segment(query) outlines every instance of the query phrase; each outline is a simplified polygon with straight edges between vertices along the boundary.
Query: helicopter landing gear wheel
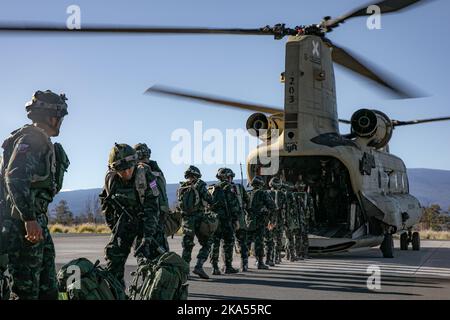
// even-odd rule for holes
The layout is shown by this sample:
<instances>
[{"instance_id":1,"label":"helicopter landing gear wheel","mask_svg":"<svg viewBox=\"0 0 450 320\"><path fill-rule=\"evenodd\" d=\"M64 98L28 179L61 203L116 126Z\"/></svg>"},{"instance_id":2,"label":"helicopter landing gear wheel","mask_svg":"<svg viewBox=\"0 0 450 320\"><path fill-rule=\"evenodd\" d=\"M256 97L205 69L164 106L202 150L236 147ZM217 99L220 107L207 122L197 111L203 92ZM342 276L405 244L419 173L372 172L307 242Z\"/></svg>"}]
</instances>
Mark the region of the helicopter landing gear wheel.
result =
<instances>
[{"instance_id":1,"label":"helicopter landing gear wheel","mask_svg":"<svg viewBox=\"0 0 450 320\"><path fill-rule=\"evenodd\" d=\"M382 252L384 258L393 258L394 244L392 234L388 233L387 232L384 236L384 239L380 247L380 249Z\"/></svg>"},{"instance_id":2,"label":"helicopter landing gear wheel","mask_svg":"<svg viewBox=\"0 0 450 320\"><path fill-rule=\"evenodd\" d=\"M408 251L408 246L410 241L409 240L408 234L409 233L405 232L400 235L400 250L406 251L407 249Z\"/></svg>"},{"instance_id":3,"label":"helicopter landing gear wheel","mask_svg":"<svg viewBox=\"0 0 450 320\"><path fill-rule=\"evenodd\" d=\"M412 247L414 251L419 251L420 249L420 234L418 232L414 232L412 235Z\"/></svg>"}]
</instances>

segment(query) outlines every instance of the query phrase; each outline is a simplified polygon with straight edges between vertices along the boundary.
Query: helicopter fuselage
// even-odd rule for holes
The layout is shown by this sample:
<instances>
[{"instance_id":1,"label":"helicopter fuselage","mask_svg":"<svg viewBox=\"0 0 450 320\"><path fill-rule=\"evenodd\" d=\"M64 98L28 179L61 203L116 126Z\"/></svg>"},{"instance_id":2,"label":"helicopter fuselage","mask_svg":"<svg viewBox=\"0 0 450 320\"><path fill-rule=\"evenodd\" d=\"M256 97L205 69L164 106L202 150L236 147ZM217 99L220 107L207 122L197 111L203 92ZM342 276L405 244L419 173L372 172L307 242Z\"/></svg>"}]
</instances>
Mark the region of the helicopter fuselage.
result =
<instances>
[{"instance_id":1,"label":"helicopter fuselage","mask_svg":"<svg viewBox=\"0 0 450 320\"><path fill-rule=\"evenodd\" d=\"M278 136L264 137L265 143L249 154L248 161L248 176L250 180L256 175L263 174L261 170L278 162L273 174L294 183L300 175L310 187L314 196L322 205L317 208L324 222L332 219L333 223L320 228L310 234L311 252L326 253L350 250L355 248L376 246L382 243L384 233L393 233L409 230L419 221L422 211L419 201L409 193L409 186L406 168L402 160L387 151L387 146L393 130L382 121L384 115L380 112L375 115L379 120L372 135L353 137L344 136L339 133L334 72L332 58L332 48L319 36L291 36L286 45L286 68L284 73L285 93L285 104L284 113L271 116L267 122L267 130L278 129ZM262 155L271 157L271 165L262 165L260 159ZM365 121L360 121L361 127L366 125ZM332 210L336 210L334 218Z\"/></svg>"}]
</instances>

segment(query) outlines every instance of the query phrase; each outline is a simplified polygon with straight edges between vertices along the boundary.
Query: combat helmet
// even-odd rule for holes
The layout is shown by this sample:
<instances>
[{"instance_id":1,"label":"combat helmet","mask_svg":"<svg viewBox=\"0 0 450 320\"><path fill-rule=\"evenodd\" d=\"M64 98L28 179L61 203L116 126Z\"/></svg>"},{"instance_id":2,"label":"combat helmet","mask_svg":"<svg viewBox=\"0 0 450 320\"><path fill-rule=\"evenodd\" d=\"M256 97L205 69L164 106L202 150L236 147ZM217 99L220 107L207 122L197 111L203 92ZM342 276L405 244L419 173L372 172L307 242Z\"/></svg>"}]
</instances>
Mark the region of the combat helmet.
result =
<instances>
[{"instance_id":1,"label":"combat helmet","mask_svg":"<svg viewBox=\"0 0 450 320\"><path fill-rule=\"evenodd\" d=\"M255 176L252 180L251 182L251 186L255 188L256 187L262 187L266 184L265 183L262 177L260 176Z\"/></svg>"},{"instance_id":2,"label":"combat helmet","mask_svg":"<svg viewBox=\"0 0 450 320\"><path fill-rule=\"evenodd\" d=\"M65 94L59 94L53 93L50 89L45 91L36 91L33 95L31 100L25 104L27 113L28 119L36 119L36 117L53 117L62 118L68 114L67 108L68 108L66 101L67 99Z\"/></svg>"},{"instance_id":3,"label":"combat helmet","mask_svg":"<svg viewBox=\"0 0 450 320\"><path fill-rule=\"evenodd\" d=\"M190 165L187 170L186 169L184 176L186 180L188 177L189 176L193 176L199 179L202 176L200 170L196 167L192 165Z\"/></svg>"},{"instance_id":4,"label":"combat helmet","mask_svg":"<svg viewBox=\"0 0 450 320\"><path fill-rule=\"evenodd\" d=\"M235 176L234 172L231 169L227 168L220 168L217 173L215 177L221 181L227 180L229 178L227 177L231 177L234 178Z\"/></svg>"},{"instance_id":5,"label":"combat helmet","mask_svg":"<svg viewBox=\"0 0 450 320\"><path fill-rule=\"evenodd\" d=\"M123 171L129 169L137 164L137 156L136 151L132 147L127 144L119 144L115 143L115 145L112 149L109 156L109 168L116 171Z\"/></svg>"},{"instance_id":6,"label":"combat helmet","mask_svg":"<svg viewBox=\"0 0 450 320\"><path fill-rule=\"evenodd\" d=\"M269 186L272 188L276 189L280 189L282 186L282 181L277 177L273 177L269 182Z\"/></svg>"},{"instance_id":7,"label":"combat helmet","mask_svg":"<svg viewBox=\"0 0 450 320\"><path fill-rule=\"evenodd\" d=\"M307 185L302 181L297 181L295 184L295 189L299 192L306 192L307 188Z\"/></svg>"},{"instance_id":8,"label":"combat helmet","mask_svg":"<svg viewBox=\"0 0 450 320\"><path fill-rule=\"evenodd\" d=\"M150 159L151 155L151 149L144 143L139 143L134 146L134 148L135 150L139 161L147 161Z\"/></svg>"}]
</instances>

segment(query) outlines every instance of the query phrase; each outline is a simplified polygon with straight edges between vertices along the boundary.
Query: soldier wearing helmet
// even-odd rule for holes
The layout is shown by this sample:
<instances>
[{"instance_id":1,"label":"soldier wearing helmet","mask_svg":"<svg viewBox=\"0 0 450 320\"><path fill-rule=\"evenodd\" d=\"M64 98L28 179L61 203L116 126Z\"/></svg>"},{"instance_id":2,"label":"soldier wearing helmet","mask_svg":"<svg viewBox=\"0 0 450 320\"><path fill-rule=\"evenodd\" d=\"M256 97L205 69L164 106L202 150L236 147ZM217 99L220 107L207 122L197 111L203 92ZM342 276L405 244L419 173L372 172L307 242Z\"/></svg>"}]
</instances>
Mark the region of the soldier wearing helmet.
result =
<instances>
[{"instance_id":1,"label":"soldier wearing helmet","mask_svg":"<svg viewBox=\"0 0 450 320\"><path fill-rule=\"evenodd\" d=\"M264 262L264 234L265 230L268 226L269 215L268 212L271 212L277 208L274 201L268 193L264 190L265 184L263 178L259 176L255 176L251 182L252 189L249 193L249 202L247 208L247 216L248 244L248 248L250 248L252 243L254 243L258 269L270 269Z\"/></svg>"},{"instance_id":2,"label":"soldier wearing helmet","mask_svg":"<svg viewBox=\"0 0 450 320\"><path fill-rule=\"evenodd\" d=\"M211 196L208 192L206 183L201 179L201 172L197 167L190 165L184 175L186 181L180 183L177 193L177 207L182 216L183 234L182 245L183 249L182 254L182 258L189 264L191 260L192 251L195 245L194 238L197 237L201 247L197 256L197 261L193 273L204 279L209 279L208 274L204 271L203 266L208 257L210 249L209 241L211 235L203 233L201 228L207 214L207 206L213 202Z\"/></svg>"},{"instance_id":3,"label":"soldier wearing helmet","mask_svg":"<svg viewBox=\"0 0 450 320\"><path fill-rule=\"evenodd\" d=\"M299 217L299 205L298 200L295 194L295 189L294 184L290 182L286 182L286 194L287 206L285 223L284 228L285 228L286 242L286 258L292 262L298 260L297 254L299 253L299 249L301 244Z\"/></svg>"},{"instance_id":4,"label":"soldier wearing helmet","mask_svg":"<svg viewBox=\"0 0 450 320\"><path fill-rule=\"evenodd\" d=\"M221 273L218 265L219 259L220 243L223 238L224 266L224 274L237 273L239 271L232 266L233 258L233 251L235 239L234 235L235 231L239 229L239 216L241 212L238 197L234 188L233 189L232 181L234 174L232 170L228 168L220 168L215 177L220 181L209 188L213 198L213 203L210 209L217 214L219 222L218 227L212 238L211 260L214 275L220 275Z\"/></svg>"},{"instance_id":5,"label":"soldier wearing helmet","mask_svg":"<svg viewBox=\"0 0 450 320\"><path fill-rule=\"evenodd\" d=\"M249 200L247 192L242 184L238 183L232 182L233 189L237 195L239 203L239 229L235 233L236 241L240 252L241 258L241 270L244 272L248 271L248 261L249 249L247 245L248 241L247 229L245 219L246 214L246 210ZM234 172L232 176L234 179Z\"/></svg>"},{"instance_id":6,"label":"soldier wearing helmet","mask_svg":"<svg viewBox=\"0 0 450 320\"><path fill-rule=\"evenodd\" d=\"M47 90L35 92L31 101L26 104L27 117L33 122L13 132L9 138L5 140L2 146L4 150L0 176L0 221L3 225L2 236L8 239L8 246L6 250L9 257L9 271L14 279L12 291L13 298L24 299L57 299L58 293L57 289L55 263L55 251L52 239L47 226L48 221L47 210L49 204L62 187L64 175L69 165L69 160L61 145L51 143L51 138L59 135L62 122L67 113L66 96Z\"/></svg>"},{"instance_id":7,"label":"soldier wearing helmet","mask_svg":"<svg viewBox=\"0 0 450 320\"><path fill-rule=\"evenodd\" d=\"M160 194L159 198L160 216L160 221L162 225L165 225L166 220L170 213L169 204L166 187L166 180L163 173L158 164L155 160L150 160L151 154L151 149L144 143L139 143L134 146L137 156L138 162L149 167L153 175L157 177L157 184Z\"/></svg>"},{"instance_id":8,"label":"soldier wearing helmet","mask_svg":"<svg viewBox=\"0 0 450 320\"><path fill-rule=\"evenodd\" d=\"M138 259L138 265L144 263L146 259L151 260L159 256L161 247L168 249L167 243L162 226L159 222L159 192L156 179L149 167L139 163L135 150L129 145L116 143L109 154L109 169L105 178L105 185L100 197L103 212L108 225L111 229L112 235L105 249L105 255L108 270L124 285L124 267L132 246L134 245L135 255Z\"/></svg>"},{"instance_id":9,"label":"soldier wearing helmet","mask_svg":"<svg viewBox=\"0 0 450 320\"><path fill-rule=\"evenodd\" d=\"M276 209L271 216L271 225L273 225L273 230L266 229L266 264L270 266L281 263L282 239L284 222L285 218L286 210L286 200L285 193L281 189L282 185L282 181L277 177L273 177L268 184L270 188L269 193L276 205Z\"/></svg>"},{"instance_id":10,"label":"soldier wearing helmet","mask_svg":"<svg viewBox=\"0 0 450 320\"><path fill-rule=\"evenodd\" d=\"M297 257L301 260L309 258L308 251L309 253L309 242L308 235L309 231L310 209L309 211L310 206L308 202L308 195L306 191L306 187L305 183L301 180L296 182L295 187L294 197L296 200L298 208L298 215L299 227L298 231L299 237L299 245L297 245Z\"/></svg>"}]
</instances>

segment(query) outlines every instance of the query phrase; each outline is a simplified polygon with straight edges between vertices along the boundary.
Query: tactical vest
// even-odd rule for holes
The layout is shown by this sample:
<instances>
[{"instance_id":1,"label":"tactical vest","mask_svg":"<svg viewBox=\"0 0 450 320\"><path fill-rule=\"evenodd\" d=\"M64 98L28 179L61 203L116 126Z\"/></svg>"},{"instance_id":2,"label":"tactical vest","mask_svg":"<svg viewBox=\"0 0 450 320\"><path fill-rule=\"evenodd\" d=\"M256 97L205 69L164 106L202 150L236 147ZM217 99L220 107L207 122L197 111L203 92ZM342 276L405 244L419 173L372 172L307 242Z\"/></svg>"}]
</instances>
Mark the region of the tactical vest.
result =
<instances>
[{"instance_id":1,"label":"tactical vest","mask_svg":"<svg viewBox=\"0 0 450 320\"><path fill-rule=\"evenodd\" d=\"M13 204L8 204L8 200L4 178L6 170L18 139L25 134L29 134L38 138L43 147L49 148L45 158L45 170L42 175L33 174L30 188L34 199L39 199L42 203L41 207L42 211L46 212L46 208L49 203L53 201L53 197L61 190L63 183L64 175L70 164L68 157L63 148L59 143L53 144L43 130L31 125L27 125L15 131L14 131L8 139L4 141L2 146L4 150L4 154L1 166L0 179L0 207L0 211L9 211L7 207L11 208ZM19 217L13 208L10 214Z\"/></svg>"},{"instance_id":2,"label":"tactical vest","mask_svg":"<svg viewBox=\"0 0 450 320\"><path fill-rule=\"evenodd\" d=\"M133 211L141 211L141 207L144 205L146 194L150 188L151 194L156 197L160 196L159 195L159 191L157 186L156 179L149 182L147 176L147 171L149 171L149 167L143 163L139 163L136 167L134 177L133 185L127 186L113 186L113 184L117 178L117 173L114 171L109 171L107 174L105 188L108 197L114 191L115 194L120 195L119 201L123 202L123 200L127 202L126 206Z\"/></svg>"}]
</instances>

